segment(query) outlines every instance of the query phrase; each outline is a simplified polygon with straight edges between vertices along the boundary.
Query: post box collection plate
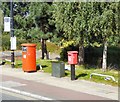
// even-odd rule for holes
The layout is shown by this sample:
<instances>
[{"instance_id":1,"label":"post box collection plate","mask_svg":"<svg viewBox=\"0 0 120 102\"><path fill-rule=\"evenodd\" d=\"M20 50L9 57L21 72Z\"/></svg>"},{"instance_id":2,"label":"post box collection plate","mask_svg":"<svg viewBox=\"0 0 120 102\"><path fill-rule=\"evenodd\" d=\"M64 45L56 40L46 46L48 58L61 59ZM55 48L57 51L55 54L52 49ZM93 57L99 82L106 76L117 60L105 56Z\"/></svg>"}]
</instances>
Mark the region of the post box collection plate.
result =
<instances>
[{"instance_id":1,"label":"post box collection plate","mask_svg":"<svg viewBox=\"0 0 120 102\"><path fill-rule=\"evenodd\" d=\"M24 47L23 45L22 50L23 52L27 52L27 47Z\"/></svg>"}]
</instances>

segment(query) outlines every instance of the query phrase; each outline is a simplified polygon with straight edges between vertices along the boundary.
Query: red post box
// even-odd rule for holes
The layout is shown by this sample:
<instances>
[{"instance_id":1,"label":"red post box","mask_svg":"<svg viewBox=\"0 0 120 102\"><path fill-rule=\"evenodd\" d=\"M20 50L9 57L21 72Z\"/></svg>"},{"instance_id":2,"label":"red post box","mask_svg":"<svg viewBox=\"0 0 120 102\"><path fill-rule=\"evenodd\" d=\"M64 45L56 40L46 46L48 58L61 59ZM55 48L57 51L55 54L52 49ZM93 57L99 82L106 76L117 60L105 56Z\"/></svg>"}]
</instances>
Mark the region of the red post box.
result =
<instances>
[{"instance_id":1,"label":"red post box","mask_svg":"<svg viewBox=\"0 0 120 102\"><path fill-rule=\"evenodd\" d=\"M36 71L36 44L21 44L22 48L22 67L23 71L27 72L32 71Z\"/></svg>"},{"instance_id":2,"label":"red post box","mask_svg":"<svg viewBox=\"0 0 120 102\"><path fill-rule=\"evenodd\" d=\"M78 51L68 51L68 63L71 64L77 64L78 62Z\"/></svg>"}]
</instances>

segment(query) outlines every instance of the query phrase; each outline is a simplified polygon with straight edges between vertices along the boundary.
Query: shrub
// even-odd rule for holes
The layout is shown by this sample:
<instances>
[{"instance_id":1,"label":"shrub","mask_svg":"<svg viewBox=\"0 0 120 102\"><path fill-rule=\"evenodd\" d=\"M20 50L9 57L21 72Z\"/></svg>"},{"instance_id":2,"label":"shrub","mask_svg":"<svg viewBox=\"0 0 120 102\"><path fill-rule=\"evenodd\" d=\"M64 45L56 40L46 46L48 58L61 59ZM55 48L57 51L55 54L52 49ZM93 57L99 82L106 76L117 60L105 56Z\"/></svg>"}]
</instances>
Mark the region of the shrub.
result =
<instances>
[{"instance_id":1,"label":"shrub","mask_svg":"<svg viewBox=\"0 0 120 102\"><path fill-rule=\"evenodd\" d=\"M2 49L3 51L8 50L10 50L10 35L8 34L3 34L2 39Z\"/></svg>"},{"instance_id":2,"label":"shrub","mask_svg":"<svg viewBox=\"0 0 120 102\"><path fill-rule=\"evenodd\" d=\"M102 64L102 59L103 47L89 47L91 46L87 47L84 49L85 53L83 54L85 54L84 58L85 64L92 65L93 67L93 65L100 68L103 66L101 66ZM108 47L108 49L107 62L108 66L112 64L113 66L117 66L119 69L120 65L119 63L120 61L120 56L119 58L120 54L120 48L116 47ZM67 61L67 55L68 57L67 52L70 51L75 51L73 50L78 51L78 46L69 45L68 47L63 48L60 54L61 60L66 61Z\"/></svg>"},{"instance_id":3,"label":"shrub","mask_svg":"<svg viewBox=\"0 0 120 102\"><path fill-rule=\"evenodd\" d=\"M66 47L62 48L62 50L60 54L60 60L65 61L67 61L67 56L68 58L67 52L70 51L78 51L78 47L73 45L74 44L70 45Z\"/></svg>"},{"instance_id":4,"label":"shrub","mask_svg":"<svg viewBox=\"0 0 120 102\"><path fill-rule=\"evenodd\" d=\"M112 65L113 68L113 66L116 67L120 68L120 62L119 64L120 60L120 56L119 58L120 54L120 48L118 47L108 47L108 66Z\"/></svg>"},{"instance_id":5,"label":"shrub","mask_svg":"<svg viewBox=\"0 0 120 102\"><path fill-rule=\"evenodd\" d=\"M21 50L21 45L22 43L26 43L28 42L24 39L21 39L17 38L17 50Z\"/></svg>"}]
</instances>

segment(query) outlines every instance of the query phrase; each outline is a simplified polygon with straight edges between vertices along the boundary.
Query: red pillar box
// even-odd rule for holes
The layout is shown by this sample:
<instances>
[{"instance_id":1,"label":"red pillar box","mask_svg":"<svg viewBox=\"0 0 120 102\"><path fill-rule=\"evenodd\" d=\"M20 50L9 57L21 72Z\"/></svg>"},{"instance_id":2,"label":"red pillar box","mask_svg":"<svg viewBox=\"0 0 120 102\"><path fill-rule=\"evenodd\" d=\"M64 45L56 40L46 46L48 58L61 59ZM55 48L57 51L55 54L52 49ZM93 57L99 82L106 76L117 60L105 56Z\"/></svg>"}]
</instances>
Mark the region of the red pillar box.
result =
<instances>
[{"instance_id":1,"label":"red pillar box","mask_svg":"<svg viewBox=\"0 0 120 102\"><path fill-rule=\"evenodd\" d=\"M77 64L78 62L78 51L68 51L68 63L71 64Z\"/></svg>"},{"instance_id":2,"label":"red pillar box","mask_svg":"<svg viewBox=\"0 0 120 102\"><path fill-rule=\"evenodd\" d=\"M23 71L29 72L30 71L36 71L36 44L21 44L22 48L22 67Z\"/></svg>"}]
</instances>

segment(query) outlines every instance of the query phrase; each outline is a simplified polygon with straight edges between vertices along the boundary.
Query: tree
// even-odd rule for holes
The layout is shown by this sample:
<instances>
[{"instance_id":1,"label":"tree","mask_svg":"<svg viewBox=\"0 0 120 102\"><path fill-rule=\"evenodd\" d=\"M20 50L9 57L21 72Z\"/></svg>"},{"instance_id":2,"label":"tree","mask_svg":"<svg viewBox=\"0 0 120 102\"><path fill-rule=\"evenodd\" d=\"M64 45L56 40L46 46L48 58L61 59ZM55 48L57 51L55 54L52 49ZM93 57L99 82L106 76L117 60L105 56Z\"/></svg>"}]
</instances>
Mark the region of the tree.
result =
<instances>
[{"instance_id":1,"label":"tree","mask_svg":"<svg viewBox=\"0 0 120 102\"><path fill-rule=\"evenodd\" d=\"M20 39L26 39L28 35L27 36L28 30L29 29L30 29L31 22L27 20L30 20L28 19L27 18L27 17L29 13L28 9L29 5L29 3L23 2L13 2L13 10L14 18L13 16L14 20L14 32L15 36L16 36ZM3 12L4 16L6 16L10 17L10 2L2 2L1 8Z\"/></svg>"},{"instance_id":2,"label":"tree","mask_svg":"<svg viewBox=\"0 0 120 102\"><path fill-rule=\"evenodd\" d=\"M44 59L44 53L46 53L46 58L49 59L49 57L46 45L46 41L51 35L51 33L50 33L52 30L50 24L49 26L49 21L48 21L51 15L49 9L50 11L51 5L51 3L42 3L44 2L40 3L36 2L37 3L31 3L30 8L29 6L30 13L29 17L32 18L33 21L35 26L33 27L31 33L32 31L35 32L33 31L37 32L33 34L32 32L32 36L34 36L41 41L42 55L42 59Z\"/></svg>"},{"instance_id":3,"label":"tree","mask_svg":"<svg viewBox=\"0 0 120 102\"><path fill-rule=\"evenodd\" d=\"M54 8L53 15L53 20L55 24L55 26L58 32L62 32L64 33L60 35L63 35L64 39L71 40L75 40L76 43L79 44L79 60L80 64L83 64L84 62L84 47L88 45L92 45L93 46L97 45L99 46L104 45L103 54L103 62L102 67L105 72L107 65L107 48L108 44L117 44L120 38L119 29L118 19L119 17L118 15L120 11L118 10L119 8L119 3L115 3L101 2L103 3L97 2L88 3L90 2L83 3L85 2L77 3L70 3L66 2L68 3L55 3L53 4Z\"/></svg>"},{"instance_id":4,"label":"tree","mask_svg":"<svg viewBox=\"0 0 120 102\"><path fill-rule=\"evenodd\" d=\"M99 41L100 41L99 43L103 44L104 48L103 46L103 58L102 67L103 71L106 71L107 65L107 48L108 44L114 44L118 43L120 34L117 32L119 31L118 28L118 3L94 3L94 7L96 7L93 9L97 9L95 8L99 9L96 11L96 14L94 14L94 20L93 18L92 23L91 25L93 26L91 30L92 30L94 35L102 37L101 38Z\"/></svg>"},{"instance_id":5,"label":"tree","mask_svg":"<svg viewBox=\"0 0 120 102\"><path fill-rule=\"evenodd\" d=\"M73 3L70 3L66 2L68 3L62 2L64 3L59 2L61 3L55 3L53 4L54 8L53 15L53 21L55 24L55 26L58 32L62 32L61 36L63 36L65 40L71 41L70 40L76 41L74 42L77 44L79 44L79 64L84 64L84 46L87 46L89 43L89 39L90 33L88 32L89 24L88 25L91 15L90 17L92 10L92 8L91 3L87 3L81 2L82 3L74 2L76 3L71 2Z\"/></svg>"},{"instance_id":6,"label":"tree","mask_svg":"<svg viewBox=\"0 0 120 102\"><path fill-rule=\"evenodd\" d=\"M119 36L119 33L117 32L118 26L117 24L118 20L116 17L118 16L117 10L116 6L117 8L117 3L113 4L114 3L109 3L111 4L107 4L107 5L104 12L103 13L101 17L102 21L101 20L100 24L102 28L102 34L104 46L103 53L103 60L102 67L103 71L106 71L107 65L107 47L109 42L112 41L115 43L117 42L113 39Z\"/></svg>"},{"instance_id":7,"label":"tree","mask_svg":"<svg viewBox=\"0 0 120 102\"><path fill-rule=\"evenodd\" d=\"M15 34L19 39L23 39L27 40L29 37L29 32L28 34L29 29L33 26L33 23L31 23L32 21L28 18L29 12L29 7L30 3L22 2L18 2L14 3L14 22Z\"/></svg>"}]
</instances>

